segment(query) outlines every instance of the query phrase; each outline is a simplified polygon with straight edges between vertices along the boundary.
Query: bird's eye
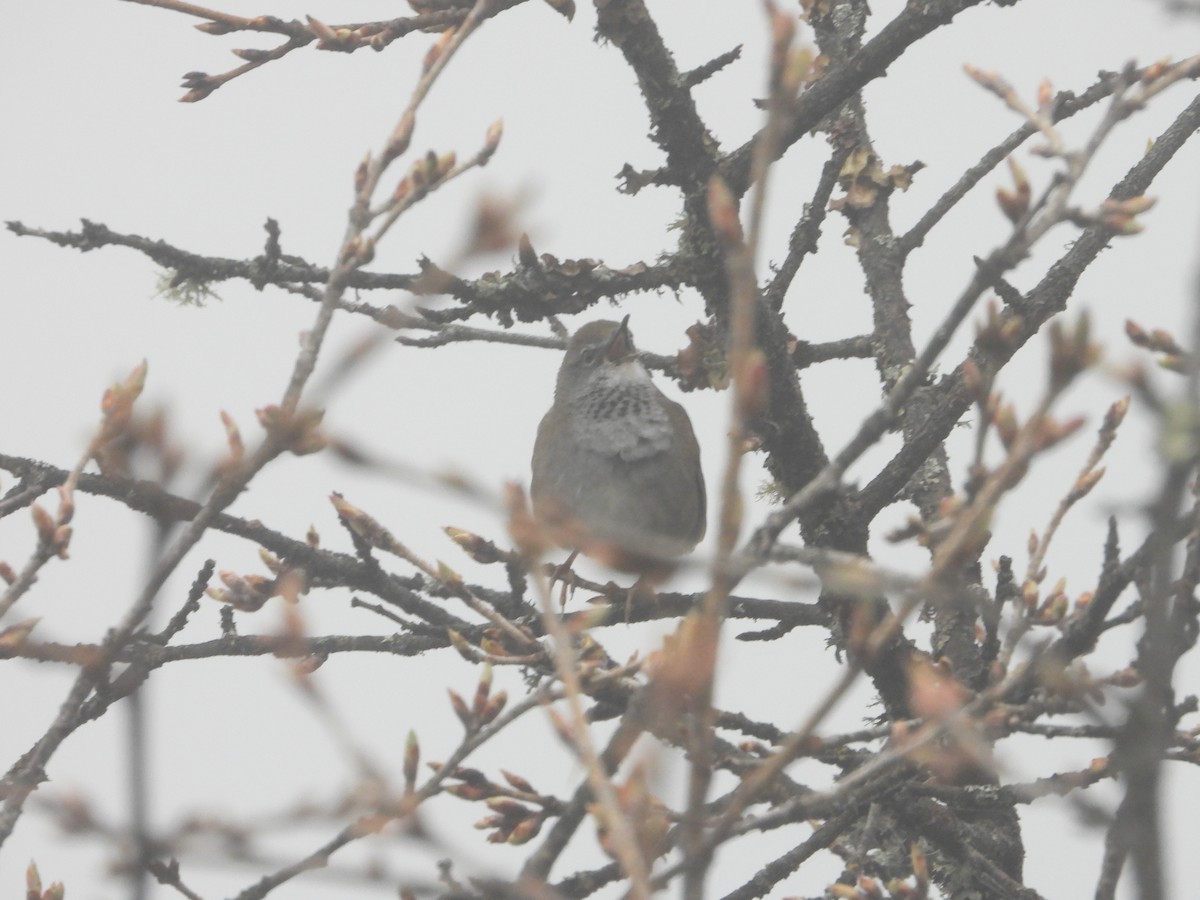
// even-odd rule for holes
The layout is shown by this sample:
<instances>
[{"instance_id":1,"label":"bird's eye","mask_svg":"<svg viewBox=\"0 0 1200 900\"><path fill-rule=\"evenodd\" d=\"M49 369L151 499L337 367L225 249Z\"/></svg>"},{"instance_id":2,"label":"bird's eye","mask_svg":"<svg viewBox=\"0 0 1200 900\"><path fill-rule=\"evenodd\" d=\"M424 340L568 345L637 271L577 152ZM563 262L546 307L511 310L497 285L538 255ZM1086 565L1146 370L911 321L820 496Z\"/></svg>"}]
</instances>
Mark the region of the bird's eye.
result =
<instances>
[{"instance_id":1,"label":"bird's eye","mask_svg":"<svg viewBox=\"0 0 1200 900\"><path fill-rule=\"evenodd\" d=\"M599 354L599 348L593 347L588 347L582 351L580 356L581 360L585 365L590 366L594 365L598 358Z\"/></svg>"}]
</instances>

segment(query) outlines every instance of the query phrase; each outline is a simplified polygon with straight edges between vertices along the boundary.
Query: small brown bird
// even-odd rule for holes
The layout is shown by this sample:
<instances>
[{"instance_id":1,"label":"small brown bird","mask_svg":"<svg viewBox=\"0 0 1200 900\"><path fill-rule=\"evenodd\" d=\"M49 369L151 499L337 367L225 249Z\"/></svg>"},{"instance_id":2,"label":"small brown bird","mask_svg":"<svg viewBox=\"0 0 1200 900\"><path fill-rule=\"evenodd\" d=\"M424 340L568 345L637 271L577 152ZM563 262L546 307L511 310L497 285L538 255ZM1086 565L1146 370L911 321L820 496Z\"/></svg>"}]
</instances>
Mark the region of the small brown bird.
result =
<instances>
[{"instance_id":1,"label":"small brown bird","mask_svg":"<svg viewBox=\"0 0 1200 900\"><path fill-rule=\"evenodd\" d=\"M685 409L662 394L638 358L628 329L628 316L620 322L596 321L583 325L570 339L558 374L553 404L540 423L533 452L531 492L534 512L559 544L622 569L646 574L670 571L669 561L690 551L703 538L706 528L706 497L698 444Z\"/></svg>"}]
</instances>

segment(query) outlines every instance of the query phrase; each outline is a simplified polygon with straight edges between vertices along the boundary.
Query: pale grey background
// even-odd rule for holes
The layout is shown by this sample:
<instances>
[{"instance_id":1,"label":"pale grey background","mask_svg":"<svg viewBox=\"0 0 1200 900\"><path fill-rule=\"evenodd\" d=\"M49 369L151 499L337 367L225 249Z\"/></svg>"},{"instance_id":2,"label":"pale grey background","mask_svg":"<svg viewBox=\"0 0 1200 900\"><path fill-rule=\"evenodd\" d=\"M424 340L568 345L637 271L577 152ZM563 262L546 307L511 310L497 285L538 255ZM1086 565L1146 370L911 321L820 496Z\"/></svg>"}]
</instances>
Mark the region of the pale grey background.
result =
<instances>
[{"instance_id":1,"label":"pale grey background","mask_svg":"<svg viewBox=\"0 0 1200 900\"><path fill-rule=\"evenodd\" d=\"M1 30L0 216L38 227L72 229L81 216L208 254L243 258L260 252L267 215L282 223L284 250L328 265L342 235L355 164L389 133L431 38L409 37L380 54L295 53L190 105L176 103L181 73L232 67L231 47L274 43L202 35L181 15L123 2L13 3ZM228 410L251 440L255 408L279 400L301 332L315 315L308 301L235 283L217 286L223 301L188 310L155 298L156 270L138 254L113 248L84 255L0 233L0 449L70 467L95 424L102 389L145 357L151 366L144 404L164 403L190 459L189 490L224 444L218 410ZM420 253L445 264L457 254L480 191L527 197L522 217L538 251L626 265L673 246L674 193L650 188L632 199L613 190L620 166L651 167L659 160L631 74L616 50L593 42L594 13L585 2L572 25L533 2L502 16L471 40L423 110L413 147L473 152L492 119L504 118L505 139L492 163L418 206L381 246L374 269L411 272ZM878 147L886 163L926 162L911 192L892 201L898 224L909 224L975 159L1019 123L961 73L964 62L1001 72L1028 98L1044 76L1057 88L1085 89L1099 69L1196 52L1200 27L1136 0L1027 0L1014 9L978 8L902 60L866 96ZM277 810L299 796L326 800L353 784L353 771L273 660L171 665L152 679L155 820L166 825L195 810L250 816ZM329 404L331 430L423 470L459 469L494 493L507 478L525 479L534 428L548 401L557 355L519 347L465 346L429 351L387 346ZM483 578L439 532L448 523L504 539L497 510L407 482L383 483L320 457L276 462L233 509L298 537L313 523L330 547L347 548L326 498L335 489L377 516L416 550ZM1200 152L1188 146L1154 190L1160 206L1144 218L1152 234L1103 254L1076 292L1115 363L1133 356L1120 334L1125 317L1187 334L1197 241ZM378 763L395 775L406 730L417 728L428 760L444 757L458 736L443 687L472 691L474 673L447 654L419 659L335 658L317 677ZM104 500L80 497L70 562L53 562L10 618L42 617L38 637L92 641L125 610L140 586L149 526ZM650 3L683 69L744 42L743 59L696 91L702 111L726 148L738 145L761 124L764 22L758 3ZM836 673L819 635L796 633L772 646L730 643L722 695L787 728ZM1006 225L990 198L1000 174L960 208L915 259L907 283L921 335L934 326L980 256L1002 239ZM858 334L870 324L861 284L835 214L787 302L790 326L809 341ZM1097 572L1102 516L1118 510L1133 544L1149 443L1137 409L1110 460L1110 477L1071 525L1080 542L1059 544L1050 565L1076 595ZM1029 884L1052 898L1090 897L1102 841L1066 803L1048 799L1025 814ZM122 897L123 885L95 877L107 850L61 837L32 808L0 855L0 892L18 892L26 863L35 858L46 880L65 879L70 897ZM124 815L123 715L119 710L70 739L52 764L47 792L85 791L115 821ZM0 759L6 767L45 727L72 674L49 666L6 664L0 672ZM1006 504L988 556L1021 555L1029 527L1041 527L1087 450L1081 437L1057 452ZM833 363L802 377L827 446L837 448L879 396L870 363ZM1080 203L1095 202L1196 89L1186 84L1122 128L1085 183ZM782 255L790 225L818 174L823 144L806 141L774 174L768 237L759 268ZM625 304L642 348L671 354L702 311L695 297L640 296ZM486 759L512 766L561 794L575 779L539 721L498 742ZM511 867L515 854L482 845L473 806L446 800L426 823L480 871ZM1178 889L1193 879L1195 776L1170 770L1171 867ZM363 21L403 14L385 2L266 4L227 1L228 12ZM1029 739L1002 755L1010 778L1084 766L1088 751ZM699 431L711 485L724 465L725 396L692 393L684 398ZM337 595L312 594L303 607L313 633L390 630ZM205 555L238 572L258 570L253 547L213 534L173 581L163 609L174 609ZM272 867L211 866L185 858L185 880L208 898L234 894ZM1124 388L1099 374L1072 391L1063 408L1098 415ZM1028 410L1044 350L1036 340L1001 385ZM18 566L34 546L26 517L0 521L0 557ZM603 634L613 655L653 648L662 628ZM334 326L325 363L372 328L345 315ZM366 842L343 855L405 868L394 843ZM280 862L318 845L332 829L303 829L277 848ZM312 875L276 892L281 899L327 896L331 876ZM788 889L815 892L841 868L829 857ZM856 727L870 692L863 687L841 708L840 726ZM807 590L758 579L745 589L809 599ZM762 860L799 839L793 830L760 839ZM197 641L215 630L215 603L182 636ZM881 558L916 569L921 553L880 546ZM242 627L279 628L279 610L271 604ZM1050 259L1073 237L1064 226L1043 245ZM1043 185L1053 166L1022 156L1030 176ZM903 8L899 0L877 0L877 23ZM866 478L885 455L873 453L851 475ZM342 896L385 897L385 890L339 888ZM1016 274L1019 287L1037 277L1037 259ZM945 358L953 365L971 335L964 331ZM752 462L743 481L751 495L761 478ZM465 273L511 265L502 254ZM1088 797L1112 801L1117 790L1101 784ZM659 760L670 793L672 756ZM1066 129L1077 137L1093 116ZM1119 666L1123 647L1105 647Z\"/></svg>"}]
</instances>

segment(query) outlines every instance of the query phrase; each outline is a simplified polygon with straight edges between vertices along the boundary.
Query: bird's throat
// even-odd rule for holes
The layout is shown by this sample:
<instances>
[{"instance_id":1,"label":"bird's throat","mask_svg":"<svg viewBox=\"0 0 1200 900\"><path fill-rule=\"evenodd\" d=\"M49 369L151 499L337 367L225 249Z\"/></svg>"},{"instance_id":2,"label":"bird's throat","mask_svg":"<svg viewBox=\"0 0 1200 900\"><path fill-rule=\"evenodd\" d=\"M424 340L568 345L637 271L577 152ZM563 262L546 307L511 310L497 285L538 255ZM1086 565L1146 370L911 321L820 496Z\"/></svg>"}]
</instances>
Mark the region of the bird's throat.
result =
<instances>
[{"instance_id":1,"label":"bird's throat","mask_svg":"<svg viewBox=\"0 0 1200 900\"><path fill-rule=\"evenodd\" d=\"M663 396L653 384L645 370L641 368L640 376L626 377L624 373L617 377L595 377L572 405L570 417L571 427L578 442L594 452L606 456L614 456L629 461L648 458L671 448L671 427Z\"/></svg>"}]
</instances>

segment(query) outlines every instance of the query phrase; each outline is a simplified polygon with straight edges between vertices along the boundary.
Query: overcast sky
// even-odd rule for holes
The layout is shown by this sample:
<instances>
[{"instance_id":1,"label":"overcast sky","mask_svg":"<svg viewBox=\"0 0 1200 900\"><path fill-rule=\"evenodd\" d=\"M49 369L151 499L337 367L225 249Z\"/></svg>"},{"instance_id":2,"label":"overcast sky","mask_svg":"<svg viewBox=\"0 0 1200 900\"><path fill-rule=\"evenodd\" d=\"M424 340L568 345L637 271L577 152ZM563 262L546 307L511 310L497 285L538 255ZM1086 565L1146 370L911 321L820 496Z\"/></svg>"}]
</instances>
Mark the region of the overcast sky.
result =
<instances>
[{"instance_id":1,"label":"overcast sky","mask_svg":"<svg viewBox=\"0 0 1200 900\"><path fill-rule=\"evenodd\" d=\"M82 217L212 256L251 257L261 252L266 217L279 220L284 251L329 266L343 235L357 161L382 145L402 108L431 38L414 35L377 54L301 51L233 82L199 104L178 104L182 73L232 68L231 47L272 46L275 38L208 37L180 14L113 0L12 4L1 33L0 217L33 227L73 229ZM144 404L165 406L188 461L179 490L195 494L224 441L222 409L254 436L254 409L279 400L315 306L299 297L226 282L203 308L183 308L158 296L155 265L126 249L80 253L0 232L0 451L71 467L96 423L101 392L144 358L150 365ZM594 10L583 2L573 23L532 1L485 26L446 73L421 115L413 148L473 153L493 120L504 119L504 141L493 160L413 210L380 247L373 270L414 273L419 256L453 265L482 194L520 201L520 222L538 251L626 266L674 247L675 194L660 188L629 197L614 190L620 167L651 168L660 162L632 76L615 48L594 42ZM898 226L910 224L967 167L1019 122L961 72L964 62L1001 73L1027 98L1045 77L1058 89L1084 90L1101 70L1191 54L1200 46L1200 17L1170 18L1149 0L1026 0L1013 9L983 6L920 46L867 91L868 109L885 164L926 163L909 194L892 199ZM155 820L166 827L194 810L264 815L299 797L326 800L353 783L351 766L273 660L171 665L150 680ZM421 351L387 343L328 402L329 431L418 472L461 471L494 495L507 479L526 480L534 429L550 400L556 352L480 344ZM326 496L336 489L377 516L416 551L481 579L439 530L452 523L503 541L503 522L495 507L454 497L419 481L365 476L323 457L280 459L232 509L299 538L313 524L331 548L348 549ZM1145 220L1149 233L1106 253L1081 282L1074 303L1088 310L1114 367L1133 355L1120 333L1126 317L1187 335L1200 229L1200 149L1189 145L1153 191L1160 204ZM134 600L145 570L149 526L105 501L81 497L70 561L52 564L15 617L42 616L42 639L97 640ZM430 760L450 752L457 734L442 689L473 690L467 666L433 658L333 660L319 676L358 739L393 773L408 728L417 728ZM743 43L743 58L696 91L700 109L725 149L740 145L762 122L765 25L756 2L649 2L683 70ZM920 343L1007 226L991 199L999 171L914 258L907 282ZM866 332L871 314L836 216L830 217L820 253L788 297L789 327L814 342ZM1089 897L1102 839L1068 804L1046 801L1025 817L1030 884L1050 898ZM122 883L94 877L108 850L65 839L33 812L0 854L0 892L12 895L30 858L74 897L121 898ZM120 710L68 740L53 763L46 792L86 791L115 822L124 816L123 717ZM1109 464L1127 476L1107 482L1079 518L1077 545L1059 547L1053 564L1078 594L1097 572L1103 517L1115 510L1137 535L1138 465L1151 448L1131 426ZM11 662L0 669L0 764L7 767L45 727L73 673ZM880 397L872 364L837 363L804 375L805 389L827 447L835 450ZM837 673L819 635L792 634L787 645L729 645L730 694L765 670L811 697ZM759 275L783 254L790 225L818 176L824 142L805 141L777 169ZM1121 129L1082 186L1081 204L1095 203L1196 90L1184 84ZM1022 553L1025 534L1051 514L1046 485L1062 485L1082 463L1082 443L1056 455L1008 502L1029 513L1005 518L986 557ZM704 309L695 296L633 296L624 306L642 350L674 354ZM400 15L395 2L260 4L225 0L226 12L358 22ZM512 865L511 855L472 842L476 810L443 802L431 828L483 871ZM696 423L711 485L723 466L727 396L706 392L683 397ZM312 633L390 632L339 594L312 594L304 609ZM207 554L224 570L260 571L253 546L212 535L170 585L172 610ZM1030 740L1003 761L1013 777L1086 765L1086 753ZM263 869L212 866L185 859L188 883L207 897L227 896L255 881ZM1098 373L1065 401L1094 422L1123 386ZM1044 349L1035 339L1001 386L1028 409ZM18 566L33 548L26 516L0 521L0 558ZM359 316L336 321L324 364L378 329ZM612 655L652 648L663 630L605 634ZM745 709L791 728L805 716L763 695ZM280 861L327 838L332 826L307 830L280 844ZM1196 786L1174 778L1168 795L1173 814L1200 801ZM316 876L287 887L280 898L326 897L330 882ZM831 858L793 890L819 891L841 868ZM183 635L191 641L216 633L215 603ZM511 267L511 251L472 261L461 274ZM403 865L392 845L352 850L347 859L383 856L395 871ZM856 728L869 693L862 687L837 724ZM917 569L921 554L878 546L884 560ZM280 610L269 604L247 628L279 629ZM901 0L874 0L875 28L903 7ZM1043 185L1054 167L1024 155L1029 175ZM491 759L530 754L530 747L500 741ZM1050 259L1073 237L1064 226L1044 246ZM579 774L566 770L540 787L563 792ZM1016 272L1018 287L1038 277L1040 255ZM865 479L886 456L881 449L850 473ZM945 356L952 367L971 337L967 328ZM390 897L383 889L345 889L344 897ZM744 482L752 495L762 474L753 463ZM1088 796L1111 802L1114 786L1100 785ZM1095 118L1083 116L1065 132L1079 136ZM1189 849L1176 843L1179 876ZM600 308L577 321L618 315ZM409 297L364 297L404 305Z\"/></svg>"}]
</instances>

